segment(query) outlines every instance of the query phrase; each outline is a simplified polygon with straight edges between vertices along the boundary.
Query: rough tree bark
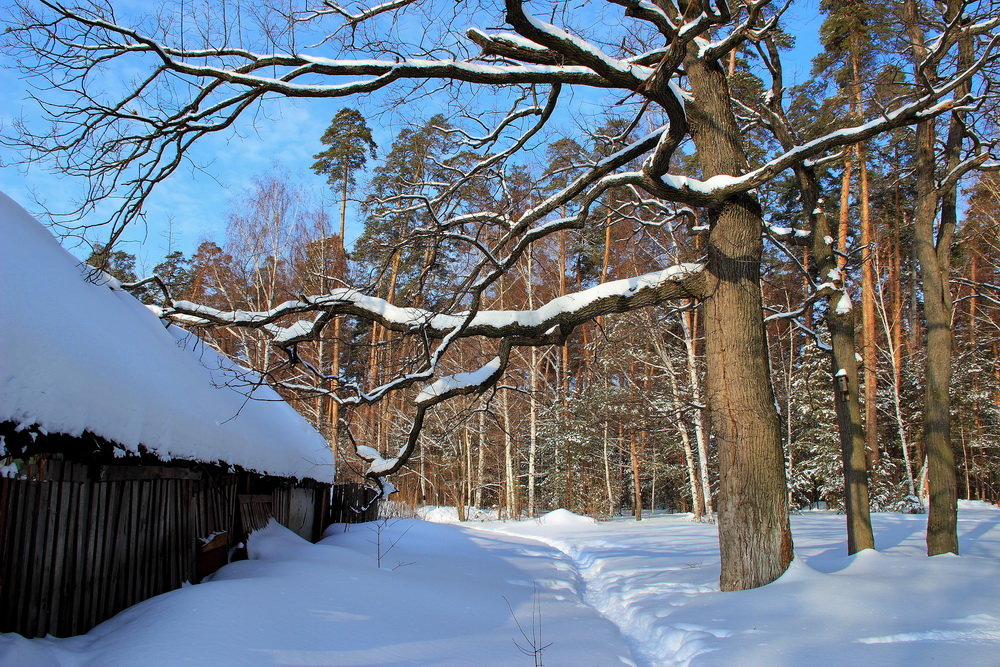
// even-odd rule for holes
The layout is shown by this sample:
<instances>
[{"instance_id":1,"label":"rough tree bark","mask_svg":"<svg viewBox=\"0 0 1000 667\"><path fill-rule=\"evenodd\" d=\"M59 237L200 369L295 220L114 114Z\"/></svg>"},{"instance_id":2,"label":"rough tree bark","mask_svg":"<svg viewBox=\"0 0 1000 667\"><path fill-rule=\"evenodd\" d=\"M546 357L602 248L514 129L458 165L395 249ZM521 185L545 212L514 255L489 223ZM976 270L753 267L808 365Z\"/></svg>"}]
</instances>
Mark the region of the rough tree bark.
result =
<instances>
[{"instance_id":1,"label":"rough tree bark","mask_svg":"<svg viewBox=\"0 0 1000 667\"><path fill-rule=\"evenodd\" d=\"M916 124L915 153L916 202L914 216L914 244L922 286L926 332L924 435L929 493L927 540L927 554L958 553L957 524L957 484L950 428L950 393L952 338L951 322L953 307L949 281L951 245L955 228L955 186L939 188L936 179L935 120L926 120ZM907 0L905 7L914 65L918 69L925 67L927 52L919 7L914 0ZM958 111L953 113L945 146L944 160L948 173L958 166L964 131ZM947 3L946 19L955 19L964 8L964 3L952 0ZM966 46L960 43L959 66L968 65L971 61ZM935 226L939 203L941 208L941 221ZM969 88L964 84L961 91L968 92Z\"/></svg>"},{"instance_id":2,"label":"rough tree bark","mask_svg":"<svg viewBox=\"0 0 1000 667\"><path fill-rule=\"evenodd\" d=\"M793 557L779 419L770 380L760 279L762 212L754 195L746 194L726 200L709 211L710 230L707 252L705 297L703 304L707 374L706 392L711 411L712 431L718 446L721 480L717 506L722 569L720 584L722 590L740 590L764 585L784 573ZM693 135L704 177L746 173L747 163L738 128L731 106L727 78L719 64L688 56L685 64L696 103L688 108Z\"/></svg>"},{"instance_id":3,"label":"rough tree bark","mask_svg":"<svg viewBox=\"0 0 1000 667\"><path fill-rule=\"evenodd\" d=\"M918 199L914 223L914 235L924 297L924 312L926 324L926 350L924 424L924 440L928 466L929 506L927 529L927 554L958 553L957 528L957 488L950 430L950 392L952 336L951 325L952 299L948 282L949 260L939 255L940 250L950 254L950 246L938 248L933 240L937 198L934 192L934 135L932 123L924 122L917 126L917 159L916 168Z\"/></svg>"}]
</instances>

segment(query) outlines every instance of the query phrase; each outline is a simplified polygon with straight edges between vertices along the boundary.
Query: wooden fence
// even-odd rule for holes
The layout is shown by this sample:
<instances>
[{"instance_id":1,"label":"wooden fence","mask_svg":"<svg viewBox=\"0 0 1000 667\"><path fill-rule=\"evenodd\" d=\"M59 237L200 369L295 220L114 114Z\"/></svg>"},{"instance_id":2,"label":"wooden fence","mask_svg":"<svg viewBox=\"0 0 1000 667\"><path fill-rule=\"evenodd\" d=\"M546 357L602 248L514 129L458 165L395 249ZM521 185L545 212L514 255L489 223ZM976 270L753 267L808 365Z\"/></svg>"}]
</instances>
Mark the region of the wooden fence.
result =
<instances>
[{"instance_id":1,"label":"wooden fence","mask_svg":"<svg viewBox=\"0 0 1000 667\"><path fill-rule=\"evenodd\" d=\"M69 636L83 632L134 603L171 589L195 578L194 528L188 507L194 484L187 469L170 469L172 476L157 479L129 477L125 468L100 467L98 482L89 478L87 465L54 460L22 470L22 479L0 478L0 630L18 632L27 636Z\"/></svg>"},{"instance_id":2,"label":"wooden fence","mask_svg":"<svg viewBox=\"0 0 1000 667\"><path fill-rule=\"evenodd\" d=\"M200 468L142 465L100 465L71 462L56 457L23 467L15 478L0 478L0 632L12 631L28 636L68 636L79 634L137 602L180 586L184 581L196 581L229 561L237 544L274 517L307 539L316 539L328 521L329 487L311 481L297 485L284 480ZM339 497L346 498L352 494L344 489Z\"/></svg>"},{"instance_id":3,"label":"wooden fence","mask_svg":"<svg viewBox=\"0 0 1000 667\"><path fill-rule=\"evenodd\" d=\"M362 523L376 520L378 516L378 503L373 498L378 494L375 490L356 484L339 484L331 487L331 497L329 523Z\"/></svg>"}]
</instances>

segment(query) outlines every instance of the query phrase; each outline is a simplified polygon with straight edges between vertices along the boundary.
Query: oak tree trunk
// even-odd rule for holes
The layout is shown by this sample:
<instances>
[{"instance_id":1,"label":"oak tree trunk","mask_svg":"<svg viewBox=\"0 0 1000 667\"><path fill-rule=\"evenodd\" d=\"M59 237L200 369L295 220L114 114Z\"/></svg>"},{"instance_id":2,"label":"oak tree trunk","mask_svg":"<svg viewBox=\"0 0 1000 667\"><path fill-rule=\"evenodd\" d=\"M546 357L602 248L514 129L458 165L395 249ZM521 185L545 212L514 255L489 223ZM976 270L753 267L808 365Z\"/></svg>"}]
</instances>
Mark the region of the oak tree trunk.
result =
<instances>
[{"instance_id":1,"label":"oak tree trunk","mask_svg":"<svg viewBox=\"0 0 1000 667\"><path fill-rule=\"evenodd\" d=\"M760 283L762 213L758 202L751 194L732 198L710 211L706 296L703 306L707 371L706 391L713 433L719 446L720 490L717 506L722 569L720 583L722 590L740 590L761 586L774 580L786 570L792 558L792 542L788 516L787 489L779 420L770 379ZM738 175L746 170L747 162L731 105L725 73L718 63L708 63L696 57L688 57L685 64L696 103L689 107L691 127L704 178L722 174Z\"/></svg>"},{"instance_id":2,"label":"oak tree trunk","mask_svg":"<svg viewBox=\"0 0 1000 667\"><path fill-rule=\"evenodd\" d=\"M957 483L950 429L950 394L952 335L952 298L949 282L951 245L955 224L955 189L939 191L935 183L935 120L924 120L916 125L915 175L917 186L914 219L914 244L923 291L926 332L924 443L926 453L929 502L927 529L927 554L958 553L957 526ZM922 63L925 58L924 33L919 20L919 9L915 0L907 0L906 7L914 63ZM954 111L945 147L945 166L949 169L956 167L963 138L962 124ZM963 4L952 0L948 5L948 19L952 20L962 9ZM966 46L960 46L959 64L969 64L969 55ZM935 224L939 202L941 206L941 219L937 230ZM956 91L956 95L967 93L969 89L963 85Z\"/></svg>"}]
</instances>

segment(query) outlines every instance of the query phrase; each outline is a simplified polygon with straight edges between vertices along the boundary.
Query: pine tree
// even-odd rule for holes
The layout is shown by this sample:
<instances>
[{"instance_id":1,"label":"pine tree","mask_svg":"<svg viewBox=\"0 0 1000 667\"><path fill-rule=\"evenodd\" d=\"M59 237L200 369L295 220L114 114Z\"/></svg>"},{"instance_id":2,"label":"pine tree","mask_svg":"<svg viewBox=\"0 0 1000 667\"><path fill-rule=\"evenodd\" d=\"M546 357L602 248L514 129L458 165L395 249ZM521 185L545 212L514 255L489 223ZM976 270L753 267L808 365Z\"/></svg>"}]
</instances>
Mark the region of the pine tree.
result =
<instances>
[{"instance_id":1,"label":"pine tree","mask_svg":"<svg viewBox=\"0 0 1000 667\"><path fill-rule=\"evenodd\" d=\"M449 178L436 159L444 157L453 143L443 129L449 127L443 116L437 114L418 127L403 129L397 136L382 163L375 170L369 186L369 194L361 205L365 220L364 231L355 244L355 258L364 264L370 273L386 272L381 293L387 296L400 292L413 298L419 292L417 283L431 255L431 249L425 244L414 244L398 247L398 243L415 229L429 224L430 218L426 211L413 204L420 195L433 195L434 189L430 182L443 182ZM426 292L421 298L428 298Z\"/></svg>"},{"instance_id":2,"label":"pine tree","mask_svg":"<svg viewBox=\"0 0 1000 667\"><path fill-rule=\"evenodd\" d=\"M346 257L345 235L349 189L356 184L356 173L365 167L369 158L376 159L377 146L362 114L353 108L343 108L336 113L330 125L321 138L321 143L329 147L315 155L316 161L311 168L318 174L327 174L330 187L340 187L340 219L339 232L332 254ZM335 317L333 323L333 340L330 373L333 377L341 373L341 345L343 318ZM330 400L327 409L323 412L328 412L332 435L332 441L335 449L339 438L340 406L336 400ZM334 274L323 271L321 275L321 292L328 291L327 277ZM326 255L326 245L321 243L320 250ZM324 362L321 348L319 363ZM345 271L341 277L346 277Z\"/></svg>"},{"instance_id":3,"label":"pine tree","mask_svg":"<svg viewBox=\"0 0 1000 667\"><path fill-rule=\"evenodd\" d=\"M878 0L823 0L819 8L827 14L820 30L820 40L825 50L815 60L814 71L831 79L839 92L831 100L832 105L840 107L844 122L859 123L867 116L864 91L879 65L877 57L880 37L886 30L883 18L889 15L889 8ZM860 243L861 352L863 360L864 382L865 436L869 467L873 468L880 458L877 423L877 366L873 260L871 249L875 241L873 223L870 210L869 169L866 145L856 144L845 161L841 189L839 250L846 250L850 213L850 181L855 165L858 173L858 239Z\"/></svg>"},{"instance_id":4,"label":"pine tree","mask_svg":"<svg viewBox=\"0 0 1000 667\"><path fill-rule=\"evenodd\" d=\"M90 266L101 270L123 283L131 283L137 280L135 256L122 250L116 250L101 244L96 244L85 262Z\"/></svg>"},{"instance_id":5,"label":"pine tree","mask_svg":"<svg viewBox=\"0 0 1000 667\"><path fill-rule=\"evenodd\" d=\"M190 289L193 276L190 260L180 251L173 251L165 256L162 262L154 266L154 274L162 280L173 298L185 298Z\"/></svg>"},{"instance_id":6,"label":"pine tree","mask_svg":"<svg viewBox=\"0 0 1000 667\"><path fill-rule=\"evenodd\" d=\"M372 136L372 132L361 113L351 108L343 108L337 112L320 140L327 148L314 156L316 161L311 168L316 174L326 174L331 187L340 189L341 198L340 227L340 239L344 242L346 219L346 211L349 189L356 184L356 173L365 167L369 158L375 159L377 154L377 145Z\"/></svg>"}]
</instances>

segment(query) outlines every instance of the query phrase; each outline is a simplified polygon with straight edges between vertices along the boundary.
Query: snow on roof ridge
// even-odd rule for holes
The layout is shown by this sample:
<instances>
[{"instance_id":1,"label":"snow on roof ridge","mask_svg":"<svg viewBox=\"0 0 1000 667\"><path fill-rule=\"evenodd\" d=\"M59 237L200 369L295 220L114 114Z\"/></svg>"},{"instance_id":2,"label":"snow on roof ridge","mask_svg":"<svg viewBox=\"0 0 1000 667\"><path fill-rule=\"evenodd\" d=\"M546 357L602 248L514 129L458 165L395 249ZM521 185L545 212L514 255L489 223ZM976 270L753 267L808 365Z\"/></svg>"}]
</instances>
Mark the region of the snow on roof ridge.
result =
<instances>
[{"instance_id":1,"label":"snow on roof ridge","mask_svg":"<svg viewBox=\"0 0 1000 667\"><path fill-rule=\"evenodd\" d=\"M86 431L119 444L127 452L138 452L140 445L161 458L221 462L270 475L331 481L334 473L334 458L323 437L256 375L220 353L193 334L175 326L166 326L137 300L107 283L98 286L82 278L79 261L72 257L42 225L4 193L0 194L0 326L0 420L39 426L47 432L78 436Z\"/></svg>"}]
</instances>

